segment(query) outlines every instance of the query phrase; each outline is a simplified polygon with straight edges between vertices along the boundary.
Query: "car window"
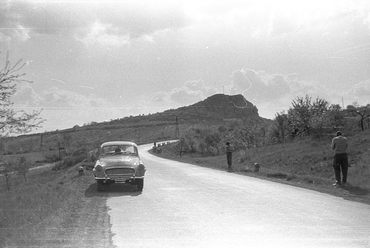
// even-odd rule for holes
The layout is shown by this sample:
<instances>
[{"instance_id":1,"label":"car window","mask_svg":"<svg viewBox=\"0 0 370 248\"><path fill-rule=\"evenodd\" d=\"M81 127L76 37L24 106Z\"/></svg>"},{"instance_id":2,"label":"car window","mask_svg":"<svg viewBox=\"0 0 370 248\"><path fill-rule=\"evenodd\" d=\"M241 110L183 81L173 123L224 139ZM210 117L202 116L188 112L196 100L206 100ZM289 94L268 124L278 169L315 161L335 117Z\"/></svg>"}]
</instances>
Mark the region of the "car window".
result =
<instances>
[{"instance_id":1,"label":"car window","mask_svg":"<svg viewBox=\"0 0 370 248\"><path fill-rule=\"evenodd\" d=\"M135 146L129 145L108 145L110 146L105 146L101 148L101 155L103 156L119 154L130 155L137 155L137 150Z\"/></svg>"},{"instance_id":2,"label":"car window","mask_svg":"<svg viewBox=\"0 0 370 248\"><path fill-rule=\"evenodd\" d=\"M126 146L124 147L123 147L122 151L129 154L135 154L136 152L135 151L135 147L133 146Z\"/></svg>"}]
</instances>

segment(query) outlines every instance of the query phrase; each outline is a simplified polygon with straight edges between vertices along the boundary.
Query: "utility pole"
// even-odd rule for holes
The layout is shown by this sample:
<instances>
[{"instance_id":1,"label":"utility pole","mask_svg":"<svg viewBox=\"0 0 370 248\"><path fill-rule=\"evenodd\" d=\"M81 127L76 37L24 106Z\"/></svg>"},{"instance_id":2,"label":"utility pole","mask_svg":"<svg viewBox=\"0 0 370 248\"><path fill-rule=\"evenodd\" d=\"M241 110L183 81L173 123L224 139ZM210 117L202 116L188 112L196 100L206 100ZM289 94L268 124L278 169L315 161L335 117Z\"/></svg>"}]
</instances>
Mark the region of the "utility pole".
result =
<instances>
[{"instance_id":1,"label":"utility pole","mask_svg":"<svg viewBox=\"0 0 370 248\"><path fill-rule=\"evenodd\" d=\"M344 110L344 100L342 96L342 107Z\"/></svg>"},{"instance_id":2,"label":"utility pole","mask_svg":"<svg viewBox=\"0 0 370 248\"><path fill-rule=\"evenodd\" d=\"M139 143L140 141L140 129L138 129L136 130L137 134L137 141L135 142Z\"/></svg>"},{"instance_id":3,"label":"utility pole","mask_svg":"<svg viewBox=\"0 0 370 248\"><path fill-rule=\"evenodd\" d=\"M59 156L59 160L61 160L61 149L60 142L58 142L58 150Z\"/></svg>"},{"instance_id":4,"label":"utility pole","mask_svg":"<svg viewBox=\"0 0 370 248\"><path fill-rule=\"evenodd\" d=\"M43 150L44 144L44 140L43 133L41 133L40 136L40 149Z\"/></svg>"},{"instance_id":5,"label":"utility pole","mask_svg":"<svg viewBox=\"0 0 370 248\"><path fill-rule=\"evenodd\" d=\"M180 135L179 128L178 120L178 117L176 115L176 125L175 132L175 136L177 139Z\"/></svg>"}]
</instances>

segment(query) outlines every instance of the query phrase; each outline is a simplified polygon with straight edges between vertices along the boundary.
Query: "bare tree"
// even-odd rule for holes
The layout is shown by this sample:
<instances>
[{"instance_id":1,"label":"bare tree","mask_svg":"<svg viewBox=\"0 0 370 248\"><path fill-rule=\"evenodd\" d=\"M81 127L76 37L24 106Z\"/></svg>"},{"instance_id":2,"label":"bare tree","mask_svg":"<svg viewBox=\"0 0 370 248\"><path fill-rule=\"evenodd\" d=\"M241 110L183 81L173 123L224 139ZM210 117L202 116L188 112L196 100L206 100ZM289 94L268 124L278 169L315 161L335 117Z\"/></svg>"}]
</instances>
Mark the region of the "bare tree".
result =
<instances>
[{"instance_id":1,"label":"bare tree","mask_svg":"<svg viewBox=\"0 0 370 248\"><path fill-rule=\"evenodd\" d=\"M15 133L26 133L30 131L34 128L40 127L40 124L44 121L39 116L42 111L34 111L31 113L27 113L23 110L17 111L13 108L14 103L11 101L11 97L16 93L16 87L18 83L33 83L30 81L22 79L25 73L19 73L26 64L20 60L13 65L9 59L9 53L7 53L4 68L0 72L0 136L3 136L6 132Z\"/></svg>"},{"instance_id":2,"label":"bare tree","mask_svg":"<svg viewBox=\"0 0 370 248\"><path fill-rule=\"evenodd\" d=\"M24 181L28 181L26 179L26 175L28 172L30 168L30 165L27 160L23 155L21 158L20 156L18 163L15 164L15 166L14 170L19 174L23 176L24 180Z\"/></svg>"},{"instance_id":3,"label":"bare tree","mask_svg":"<svg viewBox=\"0 0 370 248\"><path fill-rule=\"evenodd\" d=\"M15 165L16 165L15 161L11 159L5 160L1 155L0 161L1 159L0 171L0 175L1 173L4 177L6 181L7 190L10 191L10 179L14 172Z\"/></svg>"}]
</instances>

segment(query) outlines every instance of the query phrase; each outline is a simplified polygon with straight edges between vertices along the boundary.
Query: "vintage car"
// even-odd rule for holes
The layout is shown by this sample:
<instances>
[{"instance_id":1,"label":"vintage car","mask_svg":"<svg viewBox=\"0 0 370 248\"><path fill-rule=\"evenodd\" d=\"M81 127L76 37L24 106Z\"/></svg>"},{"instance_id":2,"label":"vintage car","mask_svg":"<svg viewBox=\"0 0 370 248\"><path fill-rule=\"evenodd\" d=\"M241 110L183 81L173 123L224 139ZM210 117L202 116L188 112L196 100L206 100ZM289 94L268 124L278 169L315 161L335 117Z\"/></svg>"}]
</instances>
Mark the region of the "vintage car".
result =
<instances>
[{"instance_id":1,"label":"vintage car","mask_svg":"<svg viewBox=\"0 0 370 248\"><path fill-rule=\"evenodd\" d=\"M136 185L139 191L143 191L144 181L144 177L146 169L142 161L139 156L137 144L127 141L109 141L111 142L106 142L101 145L99 151L99 156L93 169L98 191L105 189L112 183L128 183Z\"/></svg>"}]
</instances>

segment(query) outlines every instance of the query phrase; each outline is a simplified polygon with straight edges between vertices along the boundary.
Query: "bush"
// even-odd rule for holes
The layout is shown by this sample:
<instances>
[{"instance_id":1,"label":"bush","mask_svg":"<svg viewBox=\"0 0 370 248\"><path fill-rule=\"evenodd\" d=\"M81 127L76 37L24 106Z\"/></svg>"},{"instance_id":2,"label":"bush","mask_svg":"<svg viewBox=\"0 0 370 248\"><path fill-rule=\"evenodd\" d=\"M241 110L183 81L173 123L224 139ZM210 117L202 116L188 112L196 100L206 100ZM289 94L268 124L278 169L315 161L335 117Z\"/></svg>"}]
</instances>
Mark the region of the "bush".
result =
<instances>
[{"instance_id":1,"label":"bush","mask_svg":"<svg viewBox=\"0 0 370 248\"><path fill-rule=\"evenodd\" d=\"M60 161L60 159L58 155L54 153L50 153L43 155L45 156L45 160L42 162L48 162L52 163L55 162Z\"/></svg>"},{"instance_id":2,"label":"bush","mask_svg":"<svg viewBox=\"0 0 370 248\"><path fill-rule=\"evenodd\" d=\"M80 148L72 151L72 156L76 156L74 157L84 155L88 152L87 151L86 147L82 147L84 148Z\"/></svg>"},{"instance_id":3,"label":"bush","mask_svg":"<svg viewBox=\"0 0 370 248\"><path fill-rule=\"evenodd\" d=\"M86 160L86 155L77 155L79 156L74 156L66 157L63 159L64 163L66 166L66 167L70 167L76 165L76 164L82 162L85 158Z\"/></svg>"},{"instance_id":4,"label":"bush","mask_svg":"<svg viewBox=\"0 0 370 248\"><path fill-rule=\"evenodd\" d=\"M53 170L60 170L66 168L71 167L81 162L86 159L86 155L80 155L76 156L69 156L62 159L64 160L57 162L53 168Z\"/></svg>"}]
</instances>

